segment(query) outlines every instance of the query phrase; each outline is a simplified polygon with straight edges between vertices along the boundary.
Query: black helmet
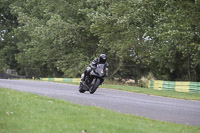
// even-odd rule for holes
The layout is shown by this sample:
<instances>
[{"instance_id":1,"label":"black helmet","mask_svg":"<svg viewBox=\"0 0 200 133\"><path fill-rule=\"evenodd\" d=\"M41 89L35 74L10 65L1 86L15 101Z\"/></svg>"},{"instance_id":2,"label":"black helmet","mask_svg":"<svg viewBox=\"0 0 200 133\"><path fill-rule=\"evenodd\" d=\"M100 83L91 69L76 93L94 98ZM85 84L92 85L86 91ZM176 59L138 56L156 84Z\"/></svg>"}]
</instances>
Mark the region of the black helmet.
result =
<instances>
[{"instance_id":1,"label":"black helmet","mask_svg":"<svg viewBox=\"0 0 200 133\"><path fill-rule=\"evenodd\" d=\"M107 60L106 55L107 54L101 54L99 58L99 63L101 64L105 64L106 60Z\"/></svg>"}]
</instances>

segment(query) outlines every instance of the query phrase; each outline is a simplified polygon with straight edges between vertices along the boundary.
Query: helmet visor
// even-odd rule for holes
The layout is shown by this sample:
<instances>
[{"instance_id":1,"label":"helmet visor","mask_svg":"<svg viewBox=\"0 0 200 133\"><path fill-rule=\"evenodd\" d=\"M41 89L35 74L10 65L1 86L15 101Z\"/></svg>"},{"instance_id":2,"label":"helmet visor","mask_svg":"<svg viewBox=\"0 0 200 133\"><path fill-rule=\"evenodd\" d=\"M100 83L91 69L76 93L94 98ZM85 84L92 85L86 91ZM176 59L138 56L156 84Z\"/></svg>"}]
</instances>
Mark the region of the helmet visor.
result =
<instances>
[{"instance_id":1,"label":"helmet visor","mask_svg":"<svg viewBox=\"0 0 200 133\"><path fill-rule=\"evenodd\" d=\"M100 59L99 63L101 64L105 64L106 60L106 57L100 57Z\"/></svg>"}]
</instances>

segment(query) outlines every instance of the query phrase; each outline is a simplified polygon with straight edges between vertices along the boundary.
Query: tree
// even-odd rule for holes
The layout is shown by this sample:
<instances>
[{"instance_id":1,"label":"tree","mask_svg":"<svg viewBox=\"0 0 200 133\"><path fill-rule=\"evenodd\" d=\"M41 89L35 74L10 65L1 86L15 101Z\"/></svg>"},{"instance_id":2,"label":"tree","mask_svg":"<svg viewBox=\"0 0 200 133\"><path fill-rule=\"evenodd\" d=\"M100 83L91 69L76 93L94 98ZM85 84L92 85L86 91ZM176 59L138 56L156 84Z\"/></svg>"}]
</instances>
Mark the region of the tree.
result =
<instances>
[{"instance_id":1,"label":"tree","mask_svg":"<svg viewBox=\"0 0 200 133\"><path fill-rule=\"evenodd\" d=\"M196 70L196 66L200 63L196 60L199 60L199 52L198 48L200 43L199 39L199 19L200 21L199 12L199 7L195 6L194 2L188 1L189 0L183 1L166 1L159 0L155 1L148 1L146 5L150 5L147 9L149 12L149 8L153 10L152 14L154 17L153 25L148 28L145 36L151 38L147 42L146 40L146 45L150 45L150 49L152 49L150 57L152 68L159 71L155 72L158 78L162 79L171 80L190 80L196 81L197 79Z\"/></svg>"},{"instance_id":2,"label":"tree","mask_svg":"<svg viewBox=\"0 0 200 133\"><path fill-rule=\"evenodd\" d=\"M79 77L86 67L94 57L100 56L98 54L104 53L108 55L110 73L110 77L133 78L137 80L151 72L154 74L157 79L172 80L182 80L199 81L200 53L200 14L200 6L193 0L176 1L152 0L135 1L137 0L81 0L60 0L56 1L50 0L20 0L14 1L2 0L0 7L3 12L0 15L1 23L0 48L0 65L1 69L6 67L11 68L16 68L20 74L24 74L28 76L43 77Z\"/></svg>"},{"instance_id":3,"label":"tree","mask_svg":"<svg viewBox=\"0 0 200 133\"><path fill-rule=\"evenodd\" d=\"M12 32L14 28L16 28L18 25L17 18L13 15L11 14L10 10L11 10L9 6L15 1L12 0L1 0L0 3L0 11L1 9L0 18L0 71L5 71L6 68L12 68L10 69L18 68L17 66L17 62L16 62L14 54L18 53L18 51L16 48L16 46L15 41L16 41Z\"/></svg>"}]
</instances>

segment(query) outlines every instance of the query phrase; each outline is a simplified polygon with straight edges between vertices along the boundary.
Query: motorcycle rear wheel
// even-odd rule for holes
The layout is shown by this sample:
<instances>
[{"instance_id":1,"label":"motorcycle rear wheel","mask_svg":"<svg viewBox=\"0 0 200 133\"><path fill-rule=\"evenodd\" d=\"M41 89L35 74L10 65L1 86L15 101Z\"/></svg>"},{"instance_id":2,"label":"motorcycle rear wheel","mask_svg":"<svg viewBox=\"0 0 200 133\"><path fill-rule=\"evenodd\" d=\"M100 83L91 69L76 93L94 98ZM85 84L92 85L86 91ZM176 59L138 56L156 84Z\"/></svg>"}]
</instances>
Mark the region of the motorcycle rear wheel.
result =
<instances>
[{"instance_id":1,"label":"motorcycle rear wheel","mask_svg":"<svg viewBox=\"0 0 200 133\"><path fill-rule=\"evenodd\" d=\"M90 94L93 94L97 89L100 84L100 80L101 79L97 78L95 83L93 87L89 90Z\"/></svg>"}]
</instances>

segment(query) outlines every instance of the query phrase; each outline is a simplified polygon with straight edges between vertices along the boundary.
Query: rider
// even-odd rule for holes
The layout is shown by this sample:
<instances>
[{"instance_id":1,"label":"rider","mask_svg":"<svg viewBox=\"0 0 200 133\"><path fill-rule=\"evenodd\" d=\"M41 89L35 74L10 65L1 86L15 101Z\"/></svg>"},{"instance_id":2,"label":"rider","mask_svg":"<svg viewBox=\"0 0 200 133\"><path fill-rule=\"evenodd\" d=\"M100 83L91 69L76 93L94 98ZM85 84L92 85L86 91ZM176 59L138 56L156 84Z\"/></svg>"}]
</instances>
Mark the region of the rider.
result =
<instances>
[{"instance_id":1,"label":"rider","mask_svg":"<svg viewBox=\"0 0 200 133\"><path fill-rule=\"evenodd\" d=\"M97 64L105 64L106 68L105 72L106 70L106 76L108 76L108 69L109 63L108 65L106 54L100 54L99 58L95 58L90 64L88 68L87 66L87 69L85 71L83 76L81 80L84 81L85 81L87 75L88 77L89 74L92 70L93 69L97 67Z\"/></svg>"}]
</instances>

